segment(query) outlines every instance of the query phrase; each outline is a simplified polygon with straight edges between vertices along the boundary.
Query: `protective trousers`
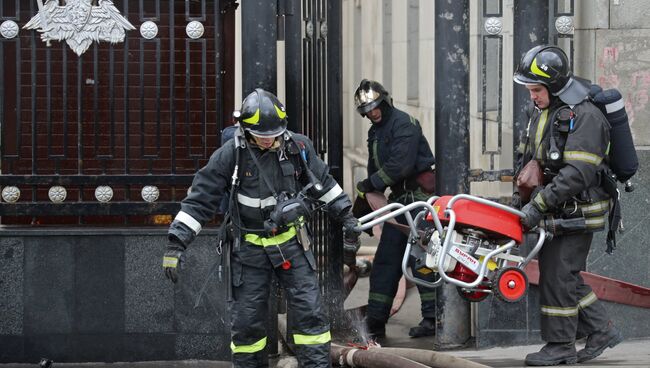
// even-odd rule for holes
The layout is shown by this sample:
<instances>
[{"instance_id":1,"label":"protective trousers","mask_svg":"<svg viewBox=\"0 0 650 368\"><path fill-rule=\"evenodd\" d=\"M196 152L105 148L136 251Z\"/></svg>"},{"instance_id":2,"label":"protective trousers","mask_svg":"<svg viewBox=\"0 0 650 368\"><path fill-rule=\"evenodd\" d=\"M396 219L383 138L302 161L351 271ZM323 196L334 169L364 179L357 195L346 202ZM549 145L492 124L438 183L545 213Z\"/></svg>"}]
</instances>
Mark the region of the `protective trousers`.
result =
<instances>
[{"instance_id":1,"label":"protective trousers","mask_svg":"<svg viewBox=\"0 0 650 368\"><path fill-rule=\"evenodd\" d=\"M308 262L305 255L301 254L291 259L291 266L287 271L280 268L270 269L253 267L234 261L232 265L233 279L233 299L230 305L231 321L232 353L233 367L240 368L268 367L268 360L266 350L269 295L273 272L277 277L280 284L286 292L287 306L291 316L288 328L300 366L307 368L330 368L330 336L329 325L320 298L319 283L315 272ZM274 335L277 331L271 331Z\"/></svg>"},{"instance_id":2,"label":"protective trousers","mask_svg":"<svg viewBox=\"0 0 650 368\"><path fill-rule=\"evenodd\" d=\"M401 265L407 242L408 236L392 225L386 223L383 227L379 244L374 259L369 282L370 286L367 313L368 318L384 322L388 320L394 297L397 291L400 279L402 275ZM435 318L435 290L417 285L421 301L422 318ZM413 269L414 276L425 281L434 282L435 278L434 272L423 274ZM396 219L401 223L407 223L403 215ZM408 263L412 267L413 259Z\"/></svg>"},{"instance_id":3,"label":"protective trousers","mask_svg":"<svg viewBox=\"0 0 650 368\"><path fill-rule=\"evenodd\" d=\"M606 327L609 319L604 307L593 292L590 286L585 284L580 274L586 267L586 261L594 233L582 234L557 236L552 241L545 243L539 254L540 283L541 333L542 339L548 342L572 342L577 338L581 338Z\"/></svg>"}]
</instances>

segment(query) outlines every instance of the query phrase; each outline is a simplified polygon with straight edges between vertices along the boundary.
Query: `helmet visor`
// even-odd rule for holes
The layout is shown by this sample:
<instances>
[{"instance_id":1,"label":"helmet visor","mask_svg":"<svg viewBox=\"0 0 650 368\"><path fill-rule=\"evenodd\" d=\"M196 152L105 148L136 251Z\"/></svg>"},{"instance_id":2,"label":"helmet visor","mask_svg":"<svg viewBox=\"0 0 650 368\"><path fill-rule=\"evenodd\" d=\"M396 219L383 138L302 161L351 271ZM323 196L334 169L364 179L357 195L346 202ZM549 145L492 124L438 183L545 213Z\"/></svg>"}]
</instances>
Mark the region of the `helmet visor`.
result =
<instances>
[{"instance_id":1,"label":"helmet visor","mask_svg":"<svg viewBox=\"0 0 650 368\"><path fill-rule=\"evenodd\" d=\"M249 132L252 135L256 137L265 138L271 138L276 137L281 135L285 132L286 128L286 125L282 125L277 128L270 131L257 131L249 127L246 127L245 130Z\"/></svg>"},{"instance_id":2,"label":"helmet visor","mask_svg":"<svg viewBox=\"0 0 650 368\"><path fill-rule=\"evenodd\" d=\"M369 90L359 90L355 95L355 104L357 108L363 105L371 103L376 100L380 97L380 93L376 91L371 88L367 89Z\"/></svg>"},{"instance_id":3,"label":"helmet visor","mask_svg":"<svg viewBox=\"0 0 650 368\"><path fill-rule=\"evenodd\" d=\"M516 73L513 78L516 83L523 85L527 85L540 84L545 85L547 84L537 79L533 79L522 74L518 73Z\"/></svg>"},{"instance_id":4,"label":"helmet visor","mask_svg":"<svg viewBox=\"0 0 650 368\"><path fill-rule=\"evenodd\" d=\"M359 114L363 116L378 106L381 102L381 93L375 90L370 87L366 90L362 89L358 90L355 94L355 102L356 108Z\"/></svg>"}]
</instances>

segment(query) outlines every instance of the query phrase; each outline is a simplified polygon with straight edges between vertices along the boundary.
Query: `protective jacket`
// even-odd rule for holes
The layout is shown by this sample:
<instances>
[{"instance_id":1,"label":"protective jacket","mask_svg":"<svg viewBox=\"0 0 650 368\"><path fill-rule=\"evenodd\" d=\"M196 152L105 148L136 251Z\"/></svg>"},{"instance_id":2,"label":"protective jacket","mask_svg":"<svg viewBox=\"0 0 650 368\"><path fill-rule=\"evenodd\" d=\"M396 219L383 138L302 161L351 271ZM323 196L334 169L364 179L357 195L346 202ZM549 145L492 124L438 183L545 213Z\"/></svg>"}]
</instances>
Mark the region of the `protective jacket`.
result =
<instances>
[{"instance_id":1,"label":"protective jacket","mask_svg":"<svg viewBox=\"0 0 650 368\"><path fill-rule=\"evenodd\" d=\"M544 188L530 199L540 210L549 215L570 218L584 216L587 232L602 230L606 222L606 213L609 207L609 196L603 187L604 176L609 170L606 160L609 147L609 123L596 106L587 100L571 107L556 100L549 108L541 110L535 107L531 113L526 134L519 147L519 169L530 159L537 159L544 170ZM553 149L560 153L559 160L550 159Z\"/></svg>"},{"instance_id":2,"label":"protective jacket","mask_svg":"<svg viewBox=\"0 0 650 368\"><path fill-rule=\"evenodd\" d=\"M557 234L551 240L546 242L539 253L541 334L546 342L567 343L605 328L608 320L607 313L593 291L580 276L580 271L584 271L594 231L604 229L609 202L609 197L603 188L602 181L608 170L605 160L609 145L609 124L598 108L586 100L574 106L568 106L555 99L547 109L532 111L525 137L519 146L519 169L530 159L537 159L544 170L544 187L530 201L548 216L558 216L564 218L585 218L585 226L583 230ZM553 152L559 153L555 160L551 158Z\"/></svg>"},{"instance_id":3,"label":"protective jacket","mask_svg":"<svg viewBox=\"0 0 650 368\"><path fill-rule=\"evenodd\" d=\"M235 194L233 214L234 219L241 228L240 236L249 244L259 245L263 242L267 245L273 242L283 243L295 236L295 229L291 228L272 237L264 231L264 223L278 201L272 194L284 192L294 194L300 191L307 182L306 176L299 160L301 153L305 156L308 166L322 184L322 190L317 190L313 187L307 192L311 197L324 204L329 215L333 218L338 218L347 212L351 206L349 198L329 173L327 165L318 157L310 140L303 135L288 132L283 135L283 140L279 147L261 151L256 145L250 145L250 150L240 148L239 186ZM213 154L206 166L199 170L194 178L191 191L181 204L181 209L170 227L169 234L172 240L176 239L186 246L190 244L205 224L212 219L224 195L228 195L235 166L235 140L230 140ZM276 267L282 263L282 259L276 247L258 246L256 247L241 247L238 254L244 262L252 266ZM268 187L251 155L255 155L273 189ZM283 256L295 257L293 250ZM267 254L272 264L265 261Z\"/></svg>"},{"instance_id":4,"label":"protective jacket","mask_svg":"<svg viewBox=\"0 0 650 368\"><path fill-rule=\"evenodd\" d=\"M418 174L431 169L435 162L433 154L427 141L423 135L419 121L405 112L381 103L382 119L379 123L373 123L368 132L368 145L369 159L367 167L370 180L374 188L383 192L387 186L391 188L389 201L407 204L420 200L426 200L433 194L424 192L415 179ZM389 318L393 300L398 288L399 281L402 276L401 263L405 250L408 237L394 226L384 226L373 263L373 267L370 277L370 286L367 313L367 318L374 323L383 326ZM423 318L435 318L435 291L417 284L421 302L421 310ZM435 282L434 273L429 270L414 270L412 257L408 264L413 270L414 276L429 282ZM404 215L395 219L402 224L407 224ZM370 333L378 333L371 328Z\"/></svg>"},{"instance_id":5,"label":"protective jacket","mask_svg":"<svg viewBox=\"0 0 650 368\"><path fill-rule=\"evenodd\" d=\"M180 210L169 229L169 240L188 246L206 223L211 220L224 197L234 190L231 204L232 220L235 229L231 259L232 299L229 306L231 314L231 347L234 367L268 367L268 359L266 354L268 314L268 299L274 274L286 292L288 308L292 317L289 328L300 366L322 368L331 366L329 354L330 328L320 295L320 289L313 253L298 242L299 225L294 222L278 227L278 231L270 232L263 226L283 194L295 195L307 185L306 166L322 184L322 189L311 188L306 191L308 196L323 204L331 217L336 218L348 212L352 203L328 172L328 167L317 155L310 140L304 136L286 131L272 148L263 150L248 142L246 148L237 147L238 139L232 139L214 153L205 167L197 171L189 195L182 201ZM234 189L231 185L239 151L238 186Z\"/></svg>"},{"instance_id":6,"label":"protective jacket","mask_svg":"<svg viewBox=\"0 0 650 368\"><path fill-rule=\"evenodd\" d=\"M430 169L435 162L434 156L426 139L423 135L419 120L398 109L384 107L382 111L382 120L378 123L373 123L368 132L368 146L369 158L367 168L369 178L374 188L379 191L384 191L386 187L391 187L391 194L389 200L404 203L416 200L426 200L430 195L423 192L416 182L417 174Z\"/></svg>"}]
</instances>

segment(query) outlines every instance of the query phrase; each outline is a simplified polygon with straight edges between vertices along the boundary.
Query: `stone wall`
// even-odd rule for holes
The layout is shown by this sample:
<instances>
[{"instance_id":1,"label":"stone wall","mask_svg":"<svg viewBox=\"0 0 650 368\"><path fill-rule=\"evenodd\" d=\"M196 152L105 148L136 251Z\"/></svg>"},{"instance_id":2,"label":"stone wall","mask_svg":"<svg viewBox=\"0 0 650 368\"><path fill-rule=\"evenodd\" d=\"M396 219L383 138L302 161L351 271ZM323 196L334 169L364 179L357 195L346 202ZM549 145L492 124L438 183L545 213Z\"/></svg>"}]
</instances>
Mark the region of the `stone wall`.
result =
<instances>
[{"instance_id":1,"label":"stone wall","mask_svg":"<svg viewBox=\"0 0 650 368\"><path fill-rule=\"evenodd\" d=\"M199 307L192 307L215 259L215 231L204 231L186 253L187 259L178 284L174 285L164 277L161 264L166 241L166 231L162 229L145 230L117 229L57 228L21 230L2 228L0 232L0 362L35 362L44 356L60 362L173 360L193 359L230 360L229 320L226 313L225 290L212 275Z\"/></svg>"}]
</instances>

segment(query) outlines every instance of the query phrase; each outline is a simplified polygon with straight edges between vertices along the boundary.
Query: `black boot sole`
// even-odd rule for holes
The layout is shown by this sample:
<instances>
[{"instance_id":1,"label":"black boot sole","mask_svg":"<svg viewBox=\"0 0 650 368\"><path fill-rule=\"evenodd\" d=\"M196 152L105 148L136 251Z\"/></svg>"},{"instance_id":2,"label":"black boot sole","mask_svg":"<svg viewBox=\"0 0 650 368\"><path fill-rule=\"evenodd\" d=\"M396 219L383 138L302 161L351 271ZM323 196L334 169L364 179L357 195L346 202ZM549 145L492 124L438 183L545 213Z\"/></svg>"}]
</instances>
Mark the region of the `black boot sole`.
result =
<instances>
[{"instance_id":1,"label":"black boot sole","mask_svg":"<svg viewBox=\"0 0 650 368\"><path fill-rule=\"evenodd\" d=\"M608 343L603 345L597 350L591 354L581 356L580 352L584 351L584 349L578 352L578 363L586 362L595 358L602 354L605 349L614 347L623 341L623 335L619 332L615 335L608 341Z\"/></svg>"},{"instance_id":2,"label":"black boot sole","mask_svg":"<svg viewBox=\"0 0 650 368\"><path fill-rule=\"evenodd\" d=\"M571 365L575 364L578 362L577 357L573 357L569 358L565 358L559 359L553 361L543 360L528 360L528 359L525 361L526 365L531 366L553 366L562 364Z\"/></svg>"}]
</instances>

